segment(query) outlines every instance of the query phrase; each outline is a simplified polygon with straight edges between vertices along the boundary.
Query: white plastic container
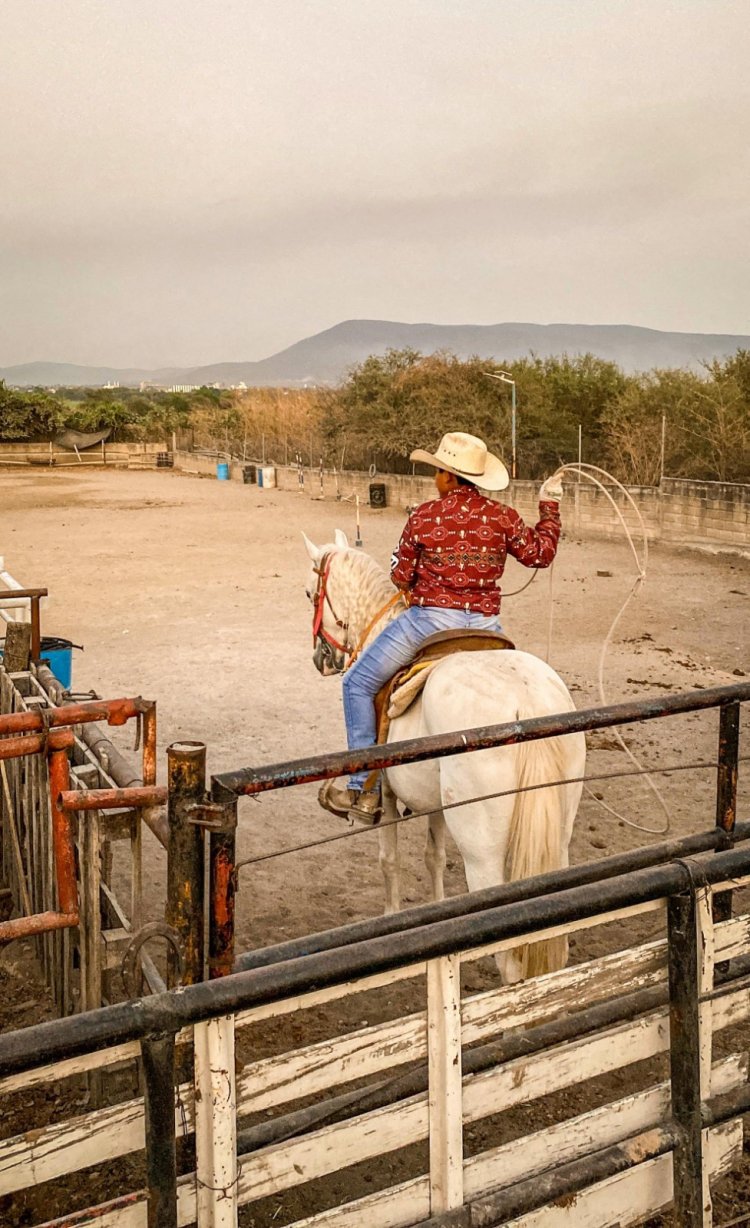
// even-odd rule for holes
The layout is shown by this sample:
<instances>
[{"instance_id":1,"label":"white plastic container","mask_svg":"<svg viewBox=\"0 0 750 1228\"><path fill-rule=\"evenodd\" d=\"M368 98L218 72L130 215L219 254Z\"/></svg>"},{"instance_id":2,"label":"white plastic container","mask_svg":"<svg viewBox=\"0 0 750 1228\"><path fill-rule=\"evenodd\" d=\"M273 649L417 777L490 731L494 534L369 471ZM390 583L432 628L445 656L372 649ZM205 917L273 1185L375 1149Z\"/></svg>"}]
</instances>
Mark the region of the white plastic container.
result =
<instances>
[{"instance_id":1,"label":"white plastic container","mask_svg":"<svg viewBox=\"0 0 750 1228\"><path fill-rule=\"evenodd\" d=\"M262 467L260 472L263 481L258 483L264 489L271 489L276 487L276 476L275 467Z\"/></svg>"}]
</instances>

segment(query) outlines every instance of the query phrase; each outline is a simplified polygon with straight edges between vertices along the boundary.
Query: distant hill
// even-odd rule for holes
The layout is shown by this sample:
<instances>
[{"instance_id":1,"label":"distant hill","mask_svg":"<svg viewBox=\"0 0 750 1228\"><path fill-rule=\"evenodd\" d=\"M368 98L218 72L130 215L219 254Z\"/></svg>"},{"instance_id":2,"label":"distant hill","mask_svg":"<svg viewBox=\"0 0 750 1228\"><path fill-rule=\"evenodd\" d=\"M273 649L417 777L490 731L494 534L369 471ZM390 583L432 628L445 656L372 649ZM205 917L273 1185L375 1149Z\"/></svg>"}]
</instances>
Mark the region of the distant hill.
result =
<instances>
[{"instance_id":1,"label":"distant hill","mask_svg":"<svg viewBox=\"0 0 750 1228\"><path fill-rule=\"evenodd\" d=\"M118 381L123 385L135 385L144 380L167 386L174 383L191 384L303 385L337 383L350 367L372 354L383 354L387 349L411 347L426 354L445 349L463 358L477 355L502 361L524 357L532 352L542 357L566 354L572 356L588 352L619 364L627 372L668 367L698 369L702 361L729 356L739 348L750 348L750 336L668 332L626 325L602 325L507 323L492 325L453 325L413 324L374 320L350 320L307 338L261 361L220 363L192 368L166 368L155 371L37 362L0 370L0 376L9 384L24 386L95 385Z\"/></svg>"},{"instance_id":2,"label":"distant hill","mask_svg":"<svg viewBox=\"0 0 750 1228\"><path fill-rule=\"evenodd\" d=\"M137 386L142 380L166 384L181 382L185 371L176 368L153 371L136 368L97 367L63 363L38 361L0 369L0 378L10 385L21 387L72 387L99 386L109 383L119 383L124 386Z\"/></svg>"}]
</instances>

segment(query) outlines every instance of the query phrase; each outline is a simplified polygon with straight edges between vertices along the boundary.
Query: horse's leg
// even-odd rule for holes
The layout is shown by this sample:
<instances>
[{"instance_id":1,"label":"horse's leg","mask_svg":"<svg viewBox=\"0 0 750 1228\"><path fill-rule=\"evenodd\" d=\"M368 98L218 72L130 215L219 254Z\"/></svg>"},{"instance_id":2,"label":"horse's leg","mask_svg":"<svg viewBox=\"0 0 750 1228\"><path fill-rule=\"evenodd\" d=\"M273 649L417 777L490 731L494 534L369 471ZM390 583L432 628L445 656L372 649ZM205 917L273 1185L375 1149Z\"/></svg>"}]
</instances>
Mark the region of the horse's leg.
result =
<instances>
[{"instance_id":1,"label":"horse's leg","mask_svg":"<svg viewBox=\"0 0 750 1228\"><path fill-rule=\"evenodd\" d=\"M432 887L432 899L437 900L445 899L444 882L444 874L446 863L446 825L442 811L431 812L428 821L427 839L425 850L425 863L431 879Z\"/></svg>"},{"instance_id":2,"label":"horse's leg","mask_svg":"<svg viewBox=\"0 0 750 1228\"><path fill-rule=\"evenodd\" d=\"M400 888L399 873L400 869L398 847L398 813L393 792L383 779L382 795L383 813L381 823L378 829L379 847L379 862L385 885L385 915L392 914L400 910Z\"/></svg>"}]
</instances>

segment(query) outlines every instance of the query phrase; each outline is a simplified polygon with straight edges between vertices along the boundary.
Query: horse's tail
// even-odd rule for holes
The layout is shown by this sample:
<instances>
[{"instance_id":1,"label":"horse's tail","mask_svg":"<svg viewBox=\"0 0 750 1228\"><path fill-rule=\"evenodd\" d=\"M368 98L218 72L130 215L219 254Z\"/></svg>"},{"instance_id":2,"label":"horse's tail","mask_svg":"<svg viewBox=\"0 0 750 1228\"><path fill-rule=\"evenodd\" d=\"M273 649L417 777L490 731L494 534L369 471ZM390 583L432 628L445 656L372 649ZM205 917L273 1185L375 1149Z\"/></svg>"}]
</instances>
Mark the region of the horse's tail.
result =
<instances>
[{"instance_id":1,"label":"horse's tail","mask_svg":"<svg viewBox=\"0 0 750 1228\"><path fill-rule=\"evenodd\" d=\"M519 791L515 796L506 859L506 881L526 878L560 869L563 863L562 844L568 800L566 787L532 788L545 782L565 778L565 738L552 738L536 741L526 741L517 745ZM520 965L521 977L525 979L563 968L567 962L568 948L567 937L563 935L514 949L514 954Z\"/></svg>"}]
</instances>

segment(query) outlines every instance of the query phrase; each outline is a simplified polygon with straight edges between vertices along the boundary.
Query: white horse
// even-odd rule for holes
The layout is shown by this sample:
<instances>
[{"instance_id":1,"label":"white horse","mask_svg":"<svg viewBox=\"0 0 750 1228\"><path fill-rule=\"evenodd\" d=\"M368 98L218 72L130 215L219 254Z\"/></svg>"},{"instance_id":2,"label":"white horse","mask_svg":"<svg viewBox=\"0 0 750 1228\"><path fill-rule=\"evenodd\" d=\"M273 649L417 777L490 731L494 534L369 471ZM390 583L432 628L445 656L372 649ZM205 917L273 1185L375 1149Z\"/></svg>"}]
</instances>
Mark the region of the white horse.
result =
<instances>
[{"instance_id":1,"label":"white horse","mask_svg":"<svg viewBox=\"0 0 750 1228\"><path fill-rule=\"evenodd\" d=\"M568 848L582 787L580 783L537 788L545 782L583 777L586 739L582 733L459 754L387 769L383 774L383 820L379 828L380 862L386 885L386 913L400 908L396 799L413 812L430 811L425 857L435 899L444 899L445 837L446 824L463 858L469 891L567 867ZM429 675L420 697L400 716L391 721L388 741L398 741L572 711L574 705L563 681L544 661L524 651L461 652L442 658ZM335 544L319 546L304 538L313 569L307 592L314 605L315 665L322 674L342 673L355 650L362 650L400 610L393 605L394 590L388 574L363 550L349 548L345 534L337 530ZM501 974L507 984L565 966L568 940L563 937L519 947L497 958Z\"/></svg>"}]
</instances>

